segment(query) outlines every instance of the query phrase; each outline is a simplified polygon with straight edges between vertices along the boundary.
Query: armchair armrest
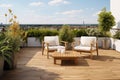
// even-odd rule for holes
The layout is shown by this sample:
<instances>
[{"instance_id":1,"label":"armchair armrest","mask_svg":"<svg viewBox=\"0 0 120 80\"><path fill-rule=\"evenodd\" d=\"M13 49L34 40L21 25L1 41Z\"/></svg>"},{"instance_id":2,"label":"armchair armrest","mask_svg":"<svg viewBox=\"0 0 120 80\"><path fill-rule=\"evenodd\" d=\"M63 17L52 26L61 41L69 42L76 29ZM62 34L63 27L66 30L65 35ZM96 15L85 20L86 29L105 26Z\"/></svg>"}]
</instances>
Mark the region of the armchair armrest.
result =
<instances>
[{"instance_id":1,"label":"armchair armrest","mask_svg":"<svg viewBox=\"0 0 120 80\"><path fill-rule=\"evenodd\" d=\"M44 46L45 42L43 40L42 43L42 56L44 52Z\"/></svg>"},{"instance_id":2,"label":"armchair armrest","mask_svg":"<svg viewBox=\"0 0 120 80\"><path fill-rule=\"evenodd\" d=\"M65 50L66 50L68 42L64 41L60 41L60 42L65 44Z\"/></svg>"},{"instance_id":3,"label":"armchair armrest","mask_svg":"<svg viewBox=\"0 0 120 80\"><path fill-rule=\"evenodd\" d=\"M48 50L49 43L45 42L44 41L44 46L45 44Z\"/></svg>"},{"instance_id":4,"label":"armchair armrest","mask_svg":"<svg viewBox=\"0 0 120 80\"><path fill-rule=\"evenodd\" d=\"M92 51L92 47L96 47L96 49L98 49L98 45L96 41L95 43L91 43L91 49Z\"/></svg>"},{"instance_id":5,"label":"armchair armrest","mask_svg":"<svg viewBox=\"0 0 120 80\"><path fill-rule=\"evenodd\" d=\"M75 46L75 42L76 44L75 40L73 43L72 41L72 48L76 47ZM78 45L80 45L80 43L82 42L78 41Z\"/></svg>"},{"instance_id":6,"label":"armchair armrest","mask_svg":"<svg viewBox=\"0 0 120 80\"><path fill-rule=\"evenodd\" d=\"M71 47L72 45L72 50L74 50L75 44L75 42L72 42Z\"/></svg>"}]
</instances>

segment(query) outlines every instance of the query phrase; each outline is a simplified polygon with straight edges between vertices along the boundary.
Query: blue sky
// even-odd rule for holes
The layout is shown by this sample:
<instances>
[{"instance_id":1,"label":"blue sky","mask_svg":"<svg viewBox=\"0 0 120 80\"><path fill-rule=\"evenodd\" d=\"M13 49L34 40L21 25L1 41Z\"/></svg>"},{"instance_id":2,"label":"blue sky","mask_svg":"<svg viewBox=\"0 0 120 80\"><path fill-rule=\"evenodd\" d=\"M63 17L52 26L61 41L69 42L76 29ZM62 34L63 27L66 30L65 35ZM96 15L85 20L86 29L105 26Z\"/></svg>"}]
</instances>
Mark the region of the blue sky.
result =
<instances>
[{"instance_id":1,"label":"blue sky","mask_svg":"<svg viewBox=\"0 0 120 80\"><path fill-rule=\"evenodd\" d=\"M8 11L9 8L13 10L13 13L17 15L18 19L17 19L20 24L82 24L84 20L85 24L96 24L98 16L97 15L103 7L107 7L106 8L109 12L110 8L110 0L0 0L0 22L5 23L6 23L4 15L4 14L9 12Z\"/></svg>"}]
</instances>

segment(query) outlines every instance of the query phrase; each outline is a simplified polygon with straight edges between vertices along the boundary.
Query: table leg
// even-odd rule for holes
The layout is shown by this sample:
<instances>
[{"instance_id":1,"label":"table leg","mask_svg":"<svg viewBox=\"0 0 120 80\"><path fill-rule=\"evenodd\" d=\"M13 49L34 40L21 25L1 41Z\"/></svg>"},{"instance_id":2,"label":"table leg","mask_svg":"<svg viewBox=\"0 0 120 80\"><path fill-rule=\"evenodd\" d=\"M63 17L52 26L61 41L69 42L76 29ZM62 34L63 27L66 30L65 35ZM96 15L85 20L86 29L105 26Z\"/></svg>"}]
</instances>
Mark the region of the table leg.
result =
<instances>
[{"instance_id":1,"label":"table leg","mask_svg":"<svg viewBox=\"0 0 120 80\"><path fill-rule=\"evenodd\" d=\"M74 59L75 64L78 64L78 59Z\"/></svg>"},{"instance_id":2,"label":"table leg","mask_svg":"<svg viewBox=\"0 0 120 80\"><path fill-rule=\"evenodd\" d=\"M56 64L56 59L54 57L54 64Z\"/></svg>"}]
</instances>

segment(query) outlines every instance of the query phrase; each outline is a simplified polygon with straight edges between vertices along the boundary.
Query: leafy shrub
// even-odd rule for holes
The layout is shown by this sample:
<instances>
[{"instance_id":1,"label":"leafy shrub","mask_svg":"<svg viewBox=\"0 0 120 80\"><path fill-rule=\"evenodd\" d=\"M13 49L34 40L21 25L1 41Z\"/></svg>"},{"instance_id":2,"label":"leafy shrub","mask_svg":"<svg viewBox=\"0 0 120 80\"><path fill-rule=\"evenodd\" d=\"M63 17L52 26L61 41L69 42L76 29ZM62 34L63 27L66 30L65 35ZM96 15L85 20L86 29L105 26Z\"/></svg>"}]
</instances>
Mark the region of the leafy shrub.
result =
<instances>
[{"instance_id":1,"label":"leafy shrub","mask_svg":"<svg viewBox=\"0 0 120 80\"><path fill-rule=\"evenodd\" d=\"M27 32L27 37L33 37L40 38L40 41L42 41L45 35L46 36L54 36L59 34L60 33L56 30L44 29L29 29Z\"/></svg>"},{"instance_id":2,"label":"leafy shrub","mask_svg":"<svg viewBox=\"0 0 120 80\"><path fill-rule=\"evenodd\" d=\"M72 31L73 30L71 30L69 25L63 25L61 29L60 28L59 36L61 41L65 41L69 43L73 42L74 35Z\"/></svg>"},{"instance_id":3,"label":"leafy shrub","mask_svg":"<svg viewBox=\"0 0 120 80\"><path fill-rule=\"evenodd\" d=\"M113 38L120 39L120 30L118 30L114 36L113 37Z\"/></svg>"},{"instance_id":4,"label":"leafy shrub","mask_svg":"<svg viewBox=\"0 0 120 80\"><path fill-rule=\"evenodd\" d=\"M80 30L77 29L75 30L73 30L73 32L76 37L87 36L89 34L87 34L85 29L78 29Z\"/></svg>"}]
</instances>

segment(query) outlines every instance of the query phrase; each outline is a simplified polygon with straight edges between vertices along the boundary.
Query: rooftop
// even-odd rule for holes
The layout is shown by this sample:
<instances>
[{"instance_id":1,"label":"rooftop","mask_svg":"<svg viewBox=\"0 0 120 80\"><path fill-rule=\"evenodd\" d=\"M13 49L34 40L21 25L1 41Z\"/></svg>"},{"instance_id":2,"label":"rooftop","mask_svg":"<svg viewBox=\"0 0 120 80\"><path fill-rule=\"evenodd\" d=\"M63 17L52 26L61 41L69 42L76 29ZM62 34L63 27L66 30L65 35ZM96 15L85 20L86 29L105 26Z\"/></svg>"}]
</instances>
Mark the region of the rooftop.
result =
<instances>
[{"instance_id":1,"label":"rooftop","mask_svg":"<svg viewBox=\"0 0 120 80\"><path fill-rule=\"evenodd\" d=\"M120 53L115 51L116 50L107 50L99 49L99 56L97 57L95 53L92 61L91 59L86 57L87 58L80 58L79 60L79 64L75 65L66 65L62 64L62 66L60 61L57 62L57 64L53 64L53 59L51 56L49 60L48 58L47 60L46 55L42 55L41 53L41 49L39 48L22 48L19 54L18 62L17 67L17 69L8 71L5 71L3 76L1 80L119 80L120 78L120 58ZM84 52L83 54L85 54Z\"/></svg>"}]
</instances>

